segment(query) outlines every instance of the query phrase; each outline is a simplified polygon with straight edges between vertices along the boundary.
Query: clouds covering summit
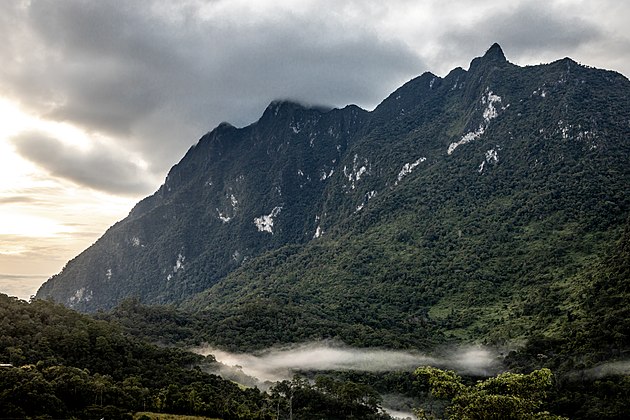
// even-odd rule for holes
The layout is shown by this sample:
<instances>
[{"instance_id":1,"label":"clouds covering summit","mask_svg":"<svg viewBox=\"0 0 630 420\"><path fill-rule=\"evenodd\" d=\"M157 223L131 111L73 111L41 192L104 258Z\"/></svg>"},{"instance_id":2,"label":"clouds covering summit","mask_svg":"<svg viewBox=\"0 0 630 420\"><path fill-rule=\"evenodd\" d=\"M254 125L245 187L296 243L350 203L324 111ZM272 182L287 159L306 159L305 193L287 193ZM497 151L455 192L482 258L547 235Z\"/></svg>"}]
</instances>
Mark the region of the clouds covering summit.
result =
<instances>
[{"instance_id":1,"label":"clouds covering summit","mask_svg":"<svg viewBox=\"0 0 630 420\"><path fill-rule=\"evenodd\" d=\"M203 134L224 120L240 125L248 124L258 118L267 104L278 97L335 105L356 102L370 105L381 99L389 89L424 67L412 50L400 41L382 38L367 28L347 28L342 14L318 15L315 10L291 11L273 7L250 10L246 2L238 5L225 2L187 3L177 7L168 7L169 2L103 2L35 1L29 6L10 10L20 24L18 31L2 35L13 41L3 52L3 61L12 63L1 70L3 89L30 111L54 120L70 122L92 132L105 134L121 146L121 159L131 150L145 157L151 170L162 173L179 159L187 147Z\"/></svg>"}]
</instances>

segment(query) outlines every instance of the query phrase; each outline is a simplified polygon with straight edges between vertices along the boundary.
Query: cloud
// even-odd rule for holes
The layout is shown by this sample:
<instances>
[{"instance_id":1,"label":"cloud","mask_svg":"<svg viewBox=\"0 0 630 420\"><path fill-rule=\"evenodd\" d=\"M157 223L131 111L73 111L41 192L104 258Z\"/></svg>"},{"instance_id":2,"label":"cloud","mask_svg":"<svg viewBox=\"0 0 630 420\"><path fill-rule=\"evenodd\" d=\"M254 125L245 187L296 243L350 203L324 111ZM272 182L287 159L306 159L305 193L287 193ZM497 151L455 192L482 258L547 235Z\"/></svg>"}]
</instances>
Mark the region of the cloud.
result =
<instances>
[{"instance_id":1,"label":"cloud","mask_svg":"<svg viewBox=\"0 0 630 420\"><path fill-rule=\"evenodd\" d=\"M30 246L32 242L25 235L21 235L1 232L0 235L1 244L0 249L0 255L4 256L11 255L24 255L27 253L32 252L29 256L33 256L38 252L43 252L47 253L55 249L49 244L50 238L46 237L37 245Z\"/></svg>"},{"instance_id":2,"label":"cloud","mask_svg":"<svg viewBox=\"0 0 630 420\"><path fill-rule=\"evenodd\" d=\"M603 37L603 30L595 24L578 15L566 13L566 5L535 2L510 3L508 8L492 8L483 14L471 16L456 27L440 35L439 42L443 47L441 58L451 60L453 55L459 55L462 49L477 51L496 42L502 45L508 56L518 60L523 57L537 57L552 60L571 55L582 46L596 42Z\"/></svg>"},{"instance_id":3,"label":"cloud","mask_svg":"<svg viewBox=\"0 0 630 420\"><path fill-rule=\"evenodd\" d=\"M630 375L630 360L609 362L598 365L591 368L579 371L575 371L570 374L574 377L585 377L599 379L609 376L618 375L623 375L627 376Z\"/></svg>"},{"instance_id":4,"label":"cloud","mask_svg":"<svg viewBox=\"0 0 630 420\"><path fill-rule=\"evenodd\" d=\"M303 343L293 347L270 349L255 355L238 353L231 353L208 347L192 350L203 355L212 354L218 361L227 366L238 366L243 373L263 381L275 381L291 378L295 371L303 370L314 371L337 370L349 370L379 372L405 370L410 371L422 365L430 365L453 369L461 373L484 375L495 373L499 365L496 354L490 349L478 347L464 347L443 352L442 356L431 356L414 351L406 351L378 349L353 348L334 343L324 342Z\"/></svg>"},{"instance_id":5,"label":"cloud","mask_svg":"<svg viewBox=\"0 0 630 420\"><path fill-rule=\"evenodd\" d=\"M225 120L240 126L254 122L273 99L293 99L303 102L341 107L353 102L367 109L374 106L401 84L427 70L444 74L455 66L464 66L498 41L511 61L537 62L571 56L588 64L615 63L624 66L623 53L630 43L625 22L630 6L617 1L603 0L594 5L582 0L527 1L501 2L493 0L480 0L471 7L469 1L393 0L388 2L348 0L292 1L205 0L125 2L120 0L82 1L35 0L31 1L0 2L0 61L0 89L31 112L48 119L68 122L86 131L110 137L116 146L142 155L148 164L148 170L161 177L201 135Z\"/></svg>"},{"instance_id":6,"label":"cloud","mask_svg":"<svg viewBox=\"0 0 630 420\"><path fill-rule=\"evenodd\" d=\"M373 106L400 83L424 69L421 60L405 43L385 37L363 23L360 15L350 20L345 12L365 13L370 7L348 4L342 13L322 13L316 2L306 2L299 7L273 6L265 1L254 7L244 1L186 2L176 5L158 1L137 2L103 1L96 2L37 0L20 9L16 7L4 12L15 20L13 31L4 33L10 40L1 53L6 64L0 71L2 88L32 110L57 121L64 121L118 138L129 147L144 154L155 170L164 170L177 161L185 148L224 119L241 126L256 120L270 101L279 98L290 98L310 102L342 106L350 102Z\"/></svg>"},{"instance_id":7,"label":"cloud","mask_svg":"<svg viewBox=\"0 0 630 420\"><path fill-rule=\"evenodd\" d=\"M19 195L16 195L12 196L0 197L0 205L3 204L19 204L26 203L28 204L33 203L37 201L34 197Z\"/></svg>"},{"instance_id":8,"label":"cloud","mask_svg":"<svg viewBox=\"0 0 630 420\"><path fill-rule=\"evenodd\" d=\"M14 146L20 155L43 168L53 176L63 178L86 187L116 194L135 194L149 192L152 186L147 180L147 176L139 165L127 159L125 151L114 149L106 145L96 143L95 147L84 149L76 148L43 133L35 132L21 133L12 139Z\"/></svg>"}]
</instances>

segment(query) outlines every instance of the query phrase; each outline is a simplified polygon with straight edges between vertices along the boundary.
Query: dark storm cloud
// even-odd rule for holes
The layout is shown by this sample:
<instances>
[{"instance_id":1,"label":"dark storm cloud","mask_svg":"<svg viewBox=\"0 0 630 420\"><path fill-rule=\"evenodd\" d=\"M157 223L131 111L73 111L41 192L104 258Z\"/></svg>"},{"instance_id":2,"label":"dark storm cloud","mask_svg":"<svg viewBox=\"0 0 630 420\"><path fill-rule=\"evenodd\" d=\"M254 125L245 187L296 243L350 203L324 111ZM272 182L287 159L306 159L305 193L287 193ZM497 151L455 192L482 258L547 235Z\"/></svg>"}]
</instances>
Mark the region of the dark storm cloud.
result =
<instances>
[{"instance_id":1,"label":"dark storm cloud","mask_svg":"<svg viewBox=\"0 0 630 420\"><path fill-rule=\"evenodd\" d=\"M159 172L176 162L186 148L205 132L224 120L243 125L256 120L272 99L287 98L338 106L353 102L365 106L374 105L400 83L425 70L418 58L404 43L386 39L371 29L346 20L342 14L296 13L280 10L274 16L260 17L212 9L212 2L189 2L168 12L165 2L81 1L35 0L26 7L5 12L21 23L18 31L4 34L12 41L4 50L5 60L10 64L1 69L3 89L21 100L22 104L50 118L125 138L126 146L141 151ZM198 5L210 7L202 18ZM215 2L224 7L229 2Z\"/></svg>"},{"instance_id":2,"label":"dark storm cloud","mask_svg":"<svg viewBox=\"0 0 630 420\"><path fill-rule=\"evenodd\" d=\"M563 17L561 10L540 5L536 7L529 3L522 5L511 13L497 16L492 16L485 22L490 29L488 35L492 39L501 39L512 48L515 54L530 53L534 51L545 51L559 54L566 53L582 45L595 41L601 37L601 31L592 24L578 17Z\"/></svg>"},{"instance_id":3,"label":"dark storm cloud","mask_svg":"<svg viewBox=\"0 0 630 420\"><path fill-rule=\"evenodd\" d=\"M117 150L101 145L85 150L70 146L56 139L48 137L41 133L35 132L31 133L24 133L13 138L13 144L20 155L43 168L54 176L64 178L83 186L116 194L134 194L150 192L151 186L144 181L146 177L141 168L134 163L124 159L124 154Z\"/></svg>"}]
</instances>

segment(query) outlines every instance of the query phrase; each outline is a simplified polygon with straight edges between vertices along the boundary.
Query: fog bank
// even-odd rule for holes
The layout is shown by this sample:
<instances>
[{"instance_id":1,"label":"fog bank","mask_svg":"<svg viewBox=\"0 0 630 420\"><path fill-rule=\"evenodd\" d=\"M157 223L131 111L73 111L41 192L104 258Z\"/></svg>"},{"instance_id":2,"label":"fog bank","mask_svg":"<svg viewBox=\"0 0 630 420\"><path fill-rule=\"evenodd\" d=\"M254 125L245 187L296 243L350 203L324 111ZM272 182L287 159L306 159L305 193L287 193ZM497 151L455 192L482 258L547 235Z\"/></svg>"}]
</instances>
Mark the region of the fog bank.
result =
<instances>
[{"instance_id":1,"label":"fog bank","mask_svg":"<svg viewBox=\"0 0 630 420\"><path fill-rule=\"evenodd\" d=\"M370 372L401 371L410 371L422 365L430 365L454 370L459 373L485 376L494 374L499 370L500 364L497 353L490 349L476 346L458 348L442 352L439 356L429 355L415 351L410 351L364 348L352 348L335 342L314 342L288 347L268 349L255 354L231 353L207 346L193 349L194 352L204 355L213 355L221 363L228 366L235 366L245 374L256 378L261 381L277 381L291 378L296 371L352 370Z\"/></svg>"}]
</instances>

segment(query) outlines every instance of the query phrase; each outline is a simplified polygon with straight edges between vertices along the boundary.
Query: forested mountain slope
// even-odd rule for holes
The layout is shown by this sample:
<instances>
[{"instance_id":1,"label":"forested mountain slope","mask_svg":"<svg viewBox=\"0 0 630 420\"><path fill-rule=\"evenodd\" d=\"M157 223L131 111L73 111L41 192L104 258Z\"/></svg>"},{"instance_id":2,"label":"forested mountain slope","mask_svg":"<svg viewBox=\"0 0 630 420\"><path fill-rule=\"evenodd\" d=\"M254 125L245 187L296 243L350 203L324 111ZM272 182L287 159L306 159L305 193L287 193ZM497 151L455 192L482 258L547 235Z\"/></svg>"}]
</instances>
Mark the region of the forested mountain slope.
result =
<instances>
[{"instance_id":1,"label":"forested mountain slope","mask_svg":"<svg viewBox=\"0 0 630 420\"><path fill-rule=\"evenodd\" d=\"M516 342L537 332L552 334L562 327L562 319L578 316L585 271L603 258L617 239L630 212L630 81L618 73L585 67L567 58L545 65L521 67L509 63L496 43L484 56L474 59L467 71L458 67L442 79L427 72L396 90L371 113L353 106L329 111L288 102L272 102L258 122L240 129L224 123L202 138L170 172L162 188L136 206L129 216L109 229L103 237L42 286L36 297L53 299L84 312L112 308L124 298L134 296L144 303L174 303L217 320L209 325L222 345L251 347L316 338L337 337L351 344L403 346L430 345L449 340L483 340L496 343Z\"/></svg>"}]
</instances>

